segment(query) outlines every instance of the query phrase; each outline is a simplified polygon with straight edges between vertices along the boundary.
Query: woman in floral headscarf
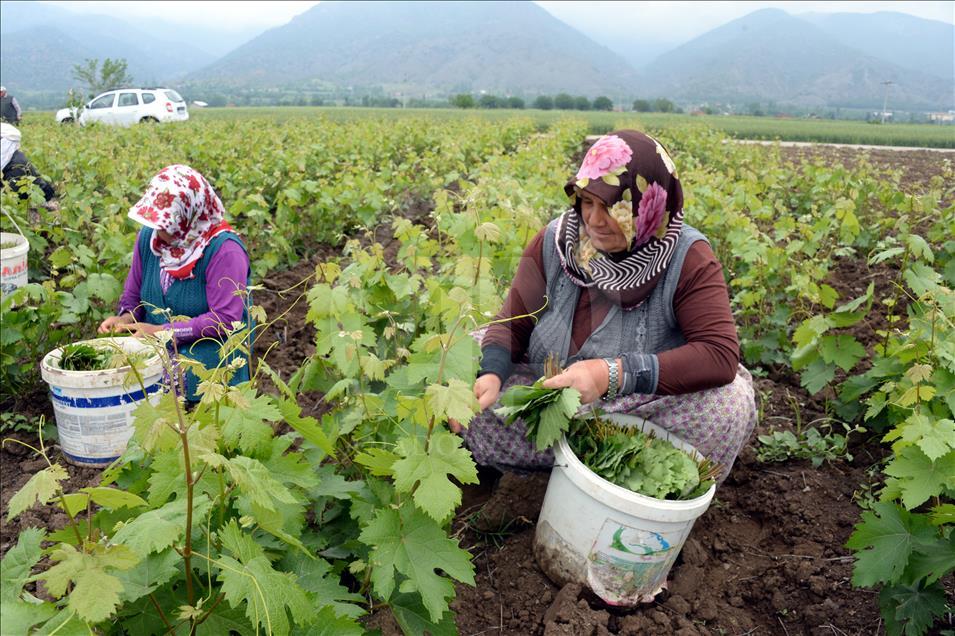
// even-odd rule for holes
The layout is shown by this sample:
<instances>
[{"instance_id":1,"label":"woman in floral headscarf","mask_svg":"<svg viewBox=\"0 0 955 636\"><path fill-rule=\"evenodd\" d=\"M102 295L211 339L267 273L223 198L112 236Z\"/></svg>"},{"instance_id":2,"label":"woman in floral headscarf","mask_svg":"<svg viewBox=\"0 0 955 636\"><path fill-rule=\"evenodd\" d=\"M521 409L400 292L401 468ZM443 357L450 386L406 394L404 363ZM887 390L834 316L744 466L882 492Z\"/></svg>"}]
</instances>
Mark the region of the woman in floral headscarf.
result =
<instances>
[{"instance_id":1,"label":"woman in floral headscarf","mask_svg":"<svg viewBox=\"0 0 955 636\"><path fill-rule=\"evenodd\" d=\"M547 468L553 463L553 451L538 452L526 438L520 421L507 428L490 408L504 390L516 384L530 384L542 375L541 365L549 354L556 353L566 371L544 383L551 388L572 386L580 391L583 404L597 402L604 411L636 414L688 441L723 468L722 481L755 426L756 414L751 375L739 364L739 345L722 269L704 235L684 223L682 190L673 162L661 144L643 133L624 129L602 137L588 151L577 174L564 186L573 206L541 230L526 248L504 306L496 318L506 321L489 327L482 340L482 366L473 390L483 412L473 419L464 437L478 463L504 469Z\"/></svg>"},{"instance_id":2,"label":"woman in floral headscarf","mask_svg":"<svg viewBox=\"0 0 955 636\"><path fill-rule=\"evenodd\" d=\"M150 182L144 195L129 211L128 217L144 226L139 232L130 270L118 308L118 315L107 318L98 328L101 333L127 331L137 336L172 329L179 353L212 368L220 364L220 344L227 336L235 323L249 324L247 290L250 274L249 259L244 243L225 220L223 204L207 180L196 170L184 165L171 165L160 171ZM185 373L186 395L189 400L197 400L196 392L197 378L191 371ZM233 375L232 384L249 380L247 363ZM189 317L186 321L168 323L169 315Z\"/></svg>"}]
</instances>

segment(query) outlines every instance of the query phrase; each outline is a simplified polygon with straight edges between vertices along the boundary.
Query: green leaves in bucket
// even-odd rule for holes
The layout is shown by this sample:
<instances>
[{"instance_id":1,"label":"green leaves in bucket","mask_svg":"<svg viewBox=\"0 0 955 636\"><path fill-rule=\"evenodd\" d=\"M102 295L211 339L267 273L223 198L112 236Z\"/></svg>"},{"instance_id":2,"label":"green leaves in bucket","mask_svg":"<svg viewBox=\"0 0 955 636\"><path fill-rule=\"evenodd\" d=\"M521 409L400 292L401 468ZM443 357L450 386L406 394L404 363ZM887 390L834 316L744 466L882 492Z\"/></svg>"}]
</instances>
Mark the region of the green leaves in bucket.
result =
<instances>
[{"instance_id":1,"label":"green leaves in bucket","mask_svg":"<svg viewBox=\"0 0 955 636\"><path fill-rule=\"evenodd\" d=\"M96 371L120 368L136 364L146 358L142 353L128 353L116 347L103 346L99 347L80 343L64 346L59 365L62 370L77 371Z\"/></svg>"},{"instance_id":2,"label":"green leaves in bucket","mask_svg":"<svg viewBox=\"0 0 955 636\"><path fill-rule=\"evenodd\" d=\"M706 459L698 461L669 442L632 427L621 427L600 418L574 419L568 438L568 443L581 462L595 473L610 482L640 494L660 499L693 499L705 493L720 473L721 467Z\"/></svg>"}]
</instances>

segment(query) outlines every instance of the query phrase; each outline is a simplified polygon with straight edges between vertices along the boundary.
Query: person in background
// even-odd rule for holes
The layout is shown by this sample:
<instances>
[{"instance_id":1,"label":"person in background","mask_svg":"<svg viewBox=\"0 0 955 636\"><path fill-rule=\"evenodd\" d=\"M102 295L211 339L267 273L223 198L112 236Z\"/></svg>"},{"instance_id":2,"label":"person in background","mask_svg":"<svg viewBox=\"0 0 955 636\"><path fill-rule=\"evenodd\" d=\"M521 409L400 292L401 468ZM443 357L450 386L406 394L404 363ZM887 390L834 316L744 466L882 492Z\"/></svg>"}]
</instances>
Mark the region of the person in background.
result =
<instances>
[{"instance_id":1,"label":"person in background","mask_svg":"<svg viewBox=\"0 0 955 636\"><path fill-rule=\"evenodd\" d=\"M20 149L21 135L20 131L12 125L7 123L0 123L0 159L2 159L2 168L0 168L0 180L4 186L8 186L16 192L19 188L21 179L29 177L43 191L45 202L44 207L50 210L58 210L59 208L54 187L42 177ZM19 195L20 199L26 199L30 196L28 191L20 191Z\"/></svg>"},{"instance_id":2,"label":"person in background","mask_svg":"<svg viewBox=\"0 0 955 636\"><path fill-rule=\"evenodd\" d=\"M172 330L179 354L213 368L240 355L236 352L226 361L221 360L221 345L237 322L249 325L247 289L250 283L250 260L244 243L225 219L224 206L208 181L197 171L185 165L171 165L160 171L150 182L143 196L129 211L128 216L141 225L117 314L104 320L99 327L100 334L125 331L137 336L154 334L162 330ZM185 395L189 401L198 401L196 374L185 371ZM246 356L246 364L233 375L232 385L250 380L249 361ZM185 321L168 323L168 316L189 317ZM154 312L155 307L169 312Z\"/></svg>"},{"instance_id":3,"label":"person in background","mask_svg":"<svg viewBox=\"0 0 955 636\"><path fill-rule=\"evenodd\" d=\"M0 121L6 122L12 124L19 124L22 115L22 111L16 99L7 93L6 87L0 85Z\"/></svg>"}]
</instances>

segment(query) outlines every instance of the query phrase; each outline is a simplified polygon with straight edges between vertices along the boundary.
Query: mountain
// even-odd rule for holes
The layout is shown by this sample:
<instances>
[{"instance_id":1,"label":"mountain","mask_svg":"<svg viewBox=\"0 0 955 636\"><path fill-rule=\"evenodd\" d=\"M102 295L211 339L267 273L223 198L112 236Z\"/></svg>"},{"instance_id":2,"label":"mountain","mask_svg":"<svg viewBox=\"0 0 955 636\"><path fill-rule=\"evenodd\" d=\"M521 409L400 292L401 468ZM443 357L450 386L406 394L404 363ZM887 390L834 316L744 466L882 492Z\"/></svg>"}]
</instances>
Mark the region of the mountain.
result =
<instances>
[{"instance_id":1,"label":"mountain","mask_svg":"<svg viewBox=\"0 0 955 636\"><path fill-rule=\"evenodd\" d=\"M747 15L708 32L662 55L651 63L645 72L654 80L655 93L646 96L662 95L684 102L711 101L737 104L768 101L811 108L826 107L881 108L885 90L884 81L892 81L890 97L892 107L898 109L947 109L955 107L955 77L946 79L871 55L842 41L819 26L778 9L764 9Z\"/></svg>"},{"instance_id":2,"label":"mountain","mask_svg":"<svg viewBox=\"0 0 955 636\"><path fill-rule=\"evenodd\" d=\"M944 79L955 78L955 25L895 12L878 12L869 14L847 13L835 13L831 14L811 13L797 16L847 45L871 56L890 62L907 69L923 72Z\"/></svg>"},{"instance_id":3,"label":"mountain","mask_svg":"<svg viewBox=\"0 0 955 636\"><path fill-rule=\"evenodd\" d=\"M125 58L135 82L141 84L153 84L175 79L206 65L253 34L246 31L232 34L206 26L185 26L154 19L131 22L105 15L77 13L56 6L33 2L5 2L0 2L0 69L5 84L19 91L62 92L76 84L72 77L72 66L88 58Z\"/></svg>"},{"instance_id":4,"label":"mountain","mask_svg":"<svg viewBox=\"0 0 955 636\"><path fill-rule=\"evenodd\" d=\"M340 87L379 87L392 91L489 92L499 94L568 93L587 96L628 94L639 78L627 62L530 2L323 2L284 25L269 30L208 67L188 76L187 82L235 87L271 87L336 85Z\"/></svg>"}]
</instances>

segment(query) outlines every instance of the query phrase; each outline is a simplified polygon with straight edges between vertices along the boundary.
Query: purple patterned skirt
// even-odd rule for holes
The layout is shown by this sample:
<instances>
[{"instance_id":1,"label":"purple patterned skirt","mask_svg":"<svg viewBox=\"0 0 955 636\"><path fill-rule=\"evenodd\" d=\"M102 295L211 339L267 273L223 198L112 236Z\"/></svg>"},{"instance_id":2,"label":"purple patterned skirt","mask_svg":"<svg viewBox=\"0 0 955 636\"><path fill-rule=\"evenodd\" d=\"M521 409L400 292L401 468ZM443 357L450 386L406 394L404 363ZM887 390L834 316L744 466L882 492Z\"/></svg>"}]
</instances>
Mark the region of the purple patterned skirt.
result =
<instances>
[{"instance_id":1,"label":"purple patterned skirt","mask_svg":"<svg viewBox=\"0 0 955 636\"><path fill-rule=\"evenodd\" d=\"M755 426L757 417L753 384L751 374L740 364L735 380L724 386L688 394L666 396L643 394L626 395L607 402L600 401L595 405L607 413L625 413L646 419L692 445L711 460L723 466L720 482L725 479L742 447L748 440ZM493 411L499 403L474 417L464 434L465 442L478 464L493 466L501 470L536 470L549 468L553 463L553 450L537 451L532 441L525 438L525 425L519 420L508 426ZM515 384L531 385L536 379L525 365L519 365L502 388L502 393Z\"/></svg>"}]
</instances>

